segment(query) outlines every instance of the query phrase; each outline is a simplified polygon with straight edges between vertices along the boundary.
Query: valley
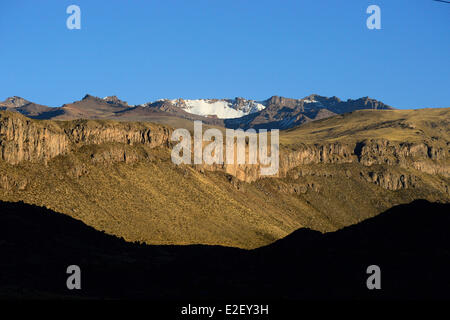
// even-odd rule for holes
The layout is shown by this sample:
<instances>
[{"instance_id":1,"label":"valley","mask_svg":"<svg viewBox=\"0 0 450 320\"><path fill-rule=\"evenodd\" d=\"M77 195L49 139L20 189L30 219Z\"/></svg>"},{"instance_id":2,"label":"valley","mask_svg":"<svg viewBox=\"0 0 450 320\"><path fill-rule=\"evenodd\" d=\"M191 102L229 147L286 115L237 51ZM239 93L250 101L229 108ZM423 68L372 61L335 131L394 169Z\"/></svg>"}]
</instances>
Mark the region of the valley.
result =
<instances>
[{"instance_id":1,"label":"valley","mask_svg":"<svg viewBox=\"0 0 450 320\"><path fill-rule=\"evenodd\" d=\"M80 220L97 229L126 239L151 244L197 244L220 245L250 249L266 245L284 237L298 228L309 228L323 232L334 231L377 215L393 206L419 199L443 202L449 202L449 109L404 110L362 110L312 122L280 133L280 169L277 177L263 177L259 175L258 165L174 165L170 160L172 127L144 122L121 122L106 120L41 121L27 118L17 113L0 112L0 199L4 201L20 201L49 208Z\"/></svg>"}]
</instances>

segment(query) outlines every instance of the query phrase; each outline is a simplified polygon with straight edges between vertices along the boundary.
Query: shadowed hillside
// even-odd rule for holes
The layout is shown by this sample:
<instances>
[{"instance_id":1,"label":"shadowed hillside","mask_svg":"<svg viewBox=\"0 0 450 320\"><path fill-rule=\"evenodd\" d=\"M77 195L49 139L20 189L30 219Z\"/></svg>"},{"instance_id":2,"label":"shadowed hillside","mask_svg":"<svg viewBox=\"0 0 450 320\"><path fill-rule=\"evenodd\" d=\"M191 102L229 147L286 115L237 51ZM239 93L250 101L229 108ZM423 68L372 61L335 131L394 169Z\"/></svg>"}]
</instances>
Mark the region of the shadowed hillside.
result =
<instances>
[{"instance_id":1,"label":"shadowed hillside","mask_svg":"<svg viewBox=\"0 0 450 320\"><path fill-rule=\"evenodd\" d=\"M330 298L359 299L450 298L450 276L448 272L450 264L449 204L440 204L419 200L409 204L395 207L376 217L332 233L323 234L305 229L301 229L271 245L250 251L214 246L150 246L130 243L98 231L74 219L43 208L19 203L0 202L0 296L4 298L53 298L57 297L112 298L205 299L209 300L247 298L286 299ZM78 264L82 271L82 291L68 291L65 286L67 265ZM381 290L369 291L366 287L366 267L373 264L381 266Z\"/></svg>"}]
</instances>

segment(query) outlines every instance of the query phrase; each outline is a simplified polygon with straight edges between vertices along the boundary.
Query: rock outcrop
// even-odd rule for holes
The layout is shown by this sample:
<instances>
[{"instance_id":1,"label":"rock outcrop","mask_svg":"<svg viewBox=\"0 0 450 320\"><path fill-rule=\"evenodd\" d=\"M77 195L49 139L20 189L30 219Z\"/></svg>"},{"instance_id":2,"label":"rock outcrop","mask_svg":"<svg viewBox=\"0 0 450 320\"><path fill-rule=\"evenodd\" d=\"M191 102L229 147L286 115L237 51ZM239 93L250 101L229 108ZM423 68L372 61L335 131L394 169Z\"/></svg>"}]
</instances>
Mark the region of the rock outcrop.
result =
<instances>
[{"instance_id":1,"label":"rock outcrop","mask_svg":"<svg viewBox=\"0 0 450 320\"><path fill-rule=\"evenodd\" d=\"M0 152L1 159L11 164L17 164L23 161L46 161L66 152L69 145L69 139L60 128L52 123L40 123L12 113L5 112L0 114Z\"/></svg>"},{"instance_id":2,"label":"rock outcrop","mask_svg":"<svg viewBox=\"0 0 450 320\"><path fill-rule=\"evenodd\" d=\"M447 118L438 110L427 116L425 112L394 113L405 121L392 123L391 111L357 113L356 115L338 116L312 123L280 133L280 148L279 169L277 177L261 176L259 165L176 165L171 162L170 156L173 144L170 140L173 130L167 126L138 122L122 122L98 120L51 121L29 119L15 112L0 112L0 200L14 202L21 201L47 207L80 220L97 229L123 237L129 241L143 241L154 244L209 244L253 248L268 244L287 235L300 227L329 232L371 217L397 204L419 199L444 202L450 201L449 184L449 168L447 124L438 122ZM414 124L416 128L407 127L408 122Z\"/></svg>"},{"instance_id":3,"label":"rock outcrop","mask_svg":"<svg viewBox=\"0 0 450 320\"><path fill-rule=\"evenodd\" d=\"M171 129L163 126L139 123L123 123L100 121L81 120L69 122L37 121L29 119L16 113L2 112L0 116L0 158L10 164L15 165L23 161L37 162L41 161L46 162L55 157L85 145L109 143L119 143L127 145L141 144L152 148L160 146L169 146Z\"/></svg>"},{"instance_id":4,"label":"rock outcrop","mask_svg":"<svg viewBox=\"0 0 450 320\"><path fill-rule=\"evenodd\" d=\"M161 147L171 148L170 137L173 130L164 126L145 123L126 123L107 121L80 120L65 122L31 120L19 114L3 111L0 115L0 155L2 160L10 164L15 165L23 161L46 162L55 157L88 145L101 145L113 143L117 144L97 151L91 155L92 161L97 163L126 162L135 162L146 158L137 151L125 146L145 146L150 148ZM367 139L353 143L335 142L331 143L297 144L294 149L282 148L280 152L280 163L277 177L286 177L289 171L302 165L321 164L342 164L355 163L368 167L376 165L392 166L440 175L446 178L450 178L450 168L448 164L449 149L444 147L423 142L407 143L393 142L386 139ZM386 171L374 171L364 175L364 179L390 190L412 187L417 179L412 175L404 175L390 172ZM223 171L242 181L253 182L260 178L260 165L203 165L197 166L200 170ZM81 175L83 170L79 169L73 175ZM2 185L10 185L5 179ZM304 187L298 187L300 194Z\"/></svg>"},{"instance_id":5,"label":"rock outcrop","mask_svg":"<svg viewBox=\"0 0 450 320\"><path fill-rule=\"evenodd\" d=\"M296 146L296 150L282 150L280 154L280 165L277 177L285 177L290 170L303 165L318 164L336 164L357 163L367 167L378 165L397 166L401 168L409 169L413 168L416 170L430 174L438 174L450 179L450 167L448 161L448 156L449 150L444 150L444 148L437 146L428 145L424 143L398 143L390 142L384 139L358 142L355 144L337 143L313 144L312 145L304 144ZM225 165L221 167L228 173L231 174L244 181L251 182L261 178L260 174L259 165ZM368 180L388 189L394 190L409 185L405 177L395 177L381 173ZM220 168L215 167L207 166L212 170Z\"/></svg>"}]
</instances>

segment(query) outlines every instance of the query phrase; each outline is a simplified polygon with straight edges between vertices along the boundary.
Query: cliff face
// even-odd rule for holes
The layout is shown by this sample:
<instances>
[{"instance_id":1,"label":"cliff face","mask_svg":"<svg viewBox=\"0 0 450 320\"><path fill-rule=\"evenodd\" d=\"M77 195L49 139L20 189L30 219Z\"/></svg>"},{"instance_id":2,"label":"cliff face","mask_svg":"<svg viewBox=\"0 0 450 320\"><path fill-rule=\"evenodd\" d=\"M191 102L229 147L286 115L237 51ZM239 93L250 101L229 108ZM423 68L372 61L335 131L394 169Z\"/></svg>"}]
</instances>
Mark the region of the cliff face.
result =
<instances>
[{"instance_id":1,"label":"cliff face","mask_svg":"<svg viewBox=\"0 0 450 320\"><path fill-rule=\"evenodd\" d=\"M93 162L135 162L143 159L137 151L126 146L164 147L169 148L172 130L164 126L142 123L123 123L102 121L82 120L66 122L42 121L31 120L15 113L3 112L0 115L0 142L1 160L13 165L24 161L37 162L41 161L45 162L59 155L68 153L86 145L99 145L115 143L115 145L96 151L91 157ZM421 142L410 143L406 142L394 142L384 139L366 139L355 143L334 142L330 143L298 144L292 149L282 148L280 152L280 165L277 177L286 177L289 171L302 165L321 164L343 164L356 163L368 167L381 164L387 168L394 166L407 169L413 168L418 171L450 178L450 167L448 161L449 149L436 144ZM396 190L412 186L416 178L412 175L408 176L391 173L387 170L360 174L368 181L390 190ZM252 182L261 178L259 165L203 165L196 167L200 170L223 171L242 181Z\"/></svg>"},{"instance_id":2,"label":"cliff face","mask_svg":"<svg viewBox=\"0 0 450 320\"><path fill-rule=\"evenodd\" d=\"M374 125L373 119L387 114L382 112L368 119L366 113L349 125L348 118L336 117L280 133L280 164L277 178L261 177L259 165L221 165L175 166L170 159L172 129L161 125L142 123L85 120L69 121L45 121L29 119L17 113L0 112L0 199L13 202L22 201L50 208L81 220L97 229L120 236L131 241L143 241L154 244L215 244L252 248L270 243L301 227L306 227L324 232L338 229L375 215L397 204L419 199L434 201L450 201L449 184L449 151L446 133L448 126L444 123L433 132L417 123L417 127L427 133L422 136L402 125L394 131L392 123L381 120L381 126ZM366 130L365 120L372 127L391 130L387 134ZM363 129L354 133L354 123L360 123ZM342 130L336 133L332 126L335 121ZM324 133L324 137L317 137L317 132ZM349 137L341 139L349 131Z\"/></svg>"},{"instance_id":3,"label":"cliff face","mask_svg":"<svg viewBox=\"0 0 450 320\"><path fill-rule=\"evenodd\" d=\"M105 122L77 121L70 126L64 129L64 131L68 139L73 143L77 145L92 144L99 144L111 142L121 143L130 145L141 144L146 145L152 148L160 146L168 146L171 133L170 129L166 127L153 125L116 123L112 124Z\"/></svg>"},{"instance_id":4,"label":"cliff face","mask_svg":"<svg viewBox=\"0 0 450 320\"><path fill-rule=\"evenodd\" d=\"M418 170L432 174L441 174L447 177L450 177L450 169L445 161L448 157L449 150L438 146L427 145L426 143L399 143L393 142L383 139L362 141L355 144L335 143L328 144L300 145L296 151L283 153L280 160L282 175L291 169L303 164L322 163L360 163L366 166L371 166L375 164L386 165L398 165L402 167L408 168L412 166Z\"/></svg>"},{"instance_id":5,"label":"cliff face","mask_svg":"<svg viewBox=\"0 0 450 320\"><path fill-rule=\"evenodd\" d=\"M434 146L423 143L401 143L391 142L384 139L378 140L369 140L355 143L342 143L314 144L310 145L304 144L296 146L296 150L281 150L280 155L280 165L278 177L286 177L290 170L304 165L323 164L359 164L365 167L374 167L378 165L384 166L383 171L374 171L370 174L360 173L367 181L377 184L386 189L395 190L411 187L416 179L414 175L403 175L389 172L389 167L397 167L407 169L413 169L433 175L439 175L450 179L449 150L439 146ZM259 165L225 165L224 171L246 182L253 182L260 178L259 172ZM217 167L207 167L211 170L222 169Z\"/></svg>"},{"instance_id":6,"label":"cliff face","mask_svg":"<svg viewBox=\"0 0 450 320\"><path fill-rule=\"evenodd\" d=\"M46 161L68 150L69 142L68 138L61 129L54 125L50 124L37 123L22 116L8 113L1 113L0 118L0 142L1 160L5 161L11 164L17 164L23 161Z\"/></svg>"},{"instance_id":7,"label":"cliff face","mask_svg":"<svg viewBox=\"0 0 450 320\"><path fill-rule=\"evenodd\" d=\"M56 122L31 120L15 113L4 112L0 114L0 142L1 160L14 165L24 161L37 162L41 161L45 162L59 155L64 154L85 145L111 143L119 143L129 145L141 144L153 148L159 146L168 146L171 131L168 127L146 124L133 124L90 121Z\"/></svg>"}]
</instances>

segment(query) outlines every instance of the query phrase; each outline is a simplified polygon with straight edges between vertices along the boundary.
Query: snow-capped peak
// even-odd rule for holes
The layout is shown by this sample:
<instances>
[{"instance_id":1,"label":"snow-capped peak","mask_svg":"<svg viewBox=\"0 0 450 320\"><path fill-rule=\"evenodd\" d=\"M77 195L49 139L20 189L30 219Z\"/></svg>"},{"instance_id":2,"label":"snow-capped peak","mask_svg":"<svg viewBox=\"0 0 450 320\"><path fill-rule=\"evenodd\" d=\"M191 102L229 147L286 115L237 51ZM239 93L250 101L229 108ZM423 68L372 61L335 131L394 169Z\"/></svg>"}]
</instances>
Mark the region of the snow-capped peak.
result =
<instances>
[{"instance_id":1,"label":"snow-capped peak","mask_svg":"<svg viewBox=\"0 0 450 320\"><path fill-rule=\"evenodd\" d=\"M171 103L189 113L204 116L215 116L221 119L238 118L261 110L266 107L262 104L252 100L248 100L241 98L237 98L235 99L208 99L186 100L182 99L170 100Z\"/></svg>"}]
</instances>

